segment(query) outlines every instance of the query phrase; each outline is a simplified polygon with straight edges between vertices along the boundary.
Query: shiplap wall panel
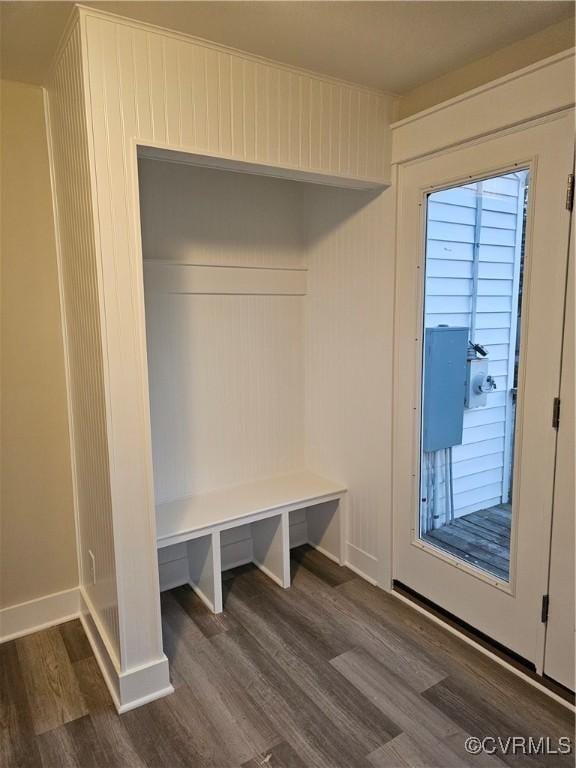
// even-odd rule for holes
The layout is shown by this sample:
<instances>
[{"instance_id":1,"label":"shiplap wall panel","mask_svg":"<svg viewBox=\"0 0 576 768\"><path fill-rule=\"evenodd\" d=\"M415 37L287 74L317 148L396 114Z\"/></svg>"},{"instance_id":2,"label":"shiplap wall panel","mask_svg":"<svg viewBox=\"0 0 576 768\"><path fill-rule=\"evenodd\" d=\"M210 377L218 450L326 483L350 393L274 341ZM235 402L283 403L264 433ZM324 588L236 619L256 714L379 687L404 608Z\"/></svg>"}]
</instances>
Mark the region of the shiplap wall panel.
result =
<instances>
[{"instance_id":1,"label":"shiplap wall panel","mask_svg":"<svg viewBox=\"0 0 576 768\"><path fill-rule=\"evenodd\" d=\"M291 70L284 66L258 60L235 51L227 52L198 41L93 15L85 10L91 76L108 63L114 71L106 95L108 103L119 95L123 110L132 101L138 115L137 139L238 159L387 183L389 160L388 124L392 113L392 98L374 91ZM128 88L123 99L122 82L137 85L133 94Z\"/></svg>"},{"instance_id":2,"label":"shiplap wall panel","mask_svg":"<svg viewBox=\"0 0 576 768\"><path fill-rule=\"evenodd\" d=\"M59 254L66 338L68 383L73 450L81 584L89 597L108 645L118 661L120 654L120 646L112 511L110 490L104 379L97 266L88 149L87 125L85 120L80 31L74 27L56 62L49 90L49 111L59 242ZM96 579L93 583L89 552L94 554Z\"/></svg>"},{"instance_id":3,"label":"shiplap wall panel","mask_svg":"<svg viewBox=\"0 0 576 768\"><path fill-rule=\"evenodd\" d=\"M303 358L302 297L253 295L170 295L148 292L146 301L151 415L156 503L209 492L304 469Z\"/></svg>"},{"instance_id":4,"label":"shiplap wall panel","mask_svg":"<svg viewBox=\"0 0 576 768\"><path fill-rule=\"evenodd\" d=\"M349 523L346 533L348 561L371 578L387 584L390 577L390 561L387 552L379 551L379 542L389 541L391 469L390 432L392 405L393 281L393 198L387 193L377 195L309 186L304 193L308 259L308 293L306 297L306 459L308 468L345 483L348 487Z\"/></svg>"},{"instance_id":5,"label":"shiplap wall panel","mask_svg":"<svg viewBox=\"0 0 576 768\"><path fill-rule=\"evenodd\" d=\"M302 218L303 184L152 160L139 160L143 252L157 257L144 263L148 360L156 504L304 469L304 303L306 291L305 247Z\"/></svg>"},{"instance_id":6,"label":"shiplap wall panel","mask_svg":"<svg viewBox=\"0 0 576 768\"><path fill-rule=\"evenodd\" d=\"M375 579L386 566L376 544L380 528L389 522L390 455L386 439L390 408L390 368L386 363L391 343L392 250L379 239L393 231L385 226L392 209L389 197L355 192L140 159L143 252L161 260L145 262L150 391L157 500L163 500L305 467L346 481L350 488L350 524L346 536L351 562ZM235 290L267 293L271 286L267 274L286 291L294 284L286 275L308 275L306 297L232 296ZM188 291L191 281L205 287L208 274L217 292L230 292L228 296L172 295ZM235 370L233 379L217 374L225 365Z\"/></svg>"},{"instance_id":7,"label":"shiplap wall panel","mask_svg":"<svg viewBox=\"0 0 576 768\"><path fill-rule=\"evenodd\" d=\"M137 213L137 161L129 138L138 127L140 105L123 90L137 72L122 69L122 62L133 62L130 36L125 35L122 25L109 25L109 34L89 38L84 27L90 97L87 109L92 132L101 279L102 321L105 338L104 347L108 378L109 415L112 426L108 433L111 462L110 485L114 515L114 544L117 554L117 579L131 600L125 600L119 615L122 670L126 670L159 661L163 656L159 617L154 524L154 504L147 392L142 262L138 256L139 228ZM137 92L144 96L152 123L165 126L165 113L159 114L153 73L145 72Z\"/></svg>"},{"instance_id":8,"label":"shiplap wall panel","mask_svg":"<svg viewBox=\"0 0 576 768\"><path fill-rule=\"evenodd\" d=\"M155 531L142 266L138 196L136 144L168 146L175 150L251 162L274 169L290 157L285 173L304 172L339 185L382 185L388 182L390 147L388 126L394 105L391 97L182 36L85 8L77 9L87 74L86 113L90 129L100 282L101 316L109 425L110 485L114 523L117 576L123 596L119 628L122 669L140 668L163 660L157 593L158 574L155 554ZM351 94L350 144L343 152L342 108L344 92ZM345 177L342 168L347 156L348 170Z\"/></svg>"}]
</instances>

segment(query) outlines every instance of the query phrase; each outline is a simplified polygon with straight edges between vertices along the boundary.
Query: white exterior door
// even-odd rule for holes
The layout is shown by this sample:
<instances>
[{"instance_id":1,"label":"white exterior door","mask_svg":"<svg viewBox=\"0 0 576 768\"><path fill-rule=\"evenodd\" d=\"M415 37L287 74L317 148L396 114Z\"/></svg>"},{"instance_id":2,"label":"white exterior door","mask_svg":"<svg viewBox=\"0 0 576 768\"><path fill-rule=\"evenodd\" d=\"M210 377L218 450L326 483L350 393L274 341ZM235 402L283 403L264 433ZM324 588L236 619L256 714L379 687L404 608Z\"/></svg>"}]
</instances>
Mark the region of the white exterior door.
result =
<instances>
[{"instance_id":1,"label":"white exterior door","mask_svg":"<svg viewBox=\"0 0 576 768\"><path fill-rule=\"evenodd\" d=\"M573 164L573 116L566 115L398 166L398 254L396 312L394 523L394 578L542 669L545 629L541 619L542 596L547 592L556 435L552 422L553 404L559 388L569 217L566 207L566 181ZM446 325L460 345L454 357L426 357L434 347L428 329ZM484 372L477 398L470 396L470 370ZM469 379L462 384L466 405L452 408L461 395L462 370ZM435 360L450 360L444 375L441 364L434 383ZM479 353L461 346L463 337L478 345ZM521 297L521 317L516 345L517 298ZM461 211L449 210L462 221L447 220L449 205L459 205ZM469 204L454 196L456 189L470 195ZM455 366L458 372L455 391L448 391ZM467 552L468 536L481 544ZM496 527L486 532L484 525L488 517ZM462 531L477 531L488 538L478 538ZM526 206L519 189L526 183ZM453 415L443 419L442 406ZM504 557L501 542L509 541Z\"/></svg>"}]
</instances>

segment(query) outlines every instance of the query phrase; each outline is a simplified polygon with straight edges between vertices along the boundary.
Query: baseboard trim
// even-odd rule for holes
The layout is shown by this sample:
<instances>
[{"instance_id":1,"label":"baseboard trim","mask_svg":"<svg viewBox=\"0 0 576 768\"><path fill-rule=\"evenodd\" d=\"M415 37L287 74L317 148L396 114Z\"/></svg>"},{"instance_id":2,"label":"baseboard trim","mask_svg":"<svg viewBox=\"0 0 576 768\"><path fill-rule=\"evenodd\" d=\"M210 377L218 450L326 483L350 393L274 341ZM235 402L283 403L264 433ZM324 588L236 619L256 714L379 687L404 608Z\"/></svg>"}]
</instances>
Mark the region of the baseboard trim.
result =
<instances>
[{"instance_id":1,"label":"baseboard trim","mask_svg":"<svg viewBox=\"0 0 576 768\"><path fill-rule=\"evenodd\" d=\"M119 678L120 696L119 714L129 711L150 702L164 697L174 692L174 688L170 682L168 659L163 653L159 658L141 666L123 671Z\"/></svg>"},{"instance_id":2,"label":"baseboard trim","mask_svg":"<svg viewBox=\"0 0 576 768\"><path fill-rule=\"evenodd\" d=\"M79 587L74 588L40 597L33 600L7 607L0 610L0 643L2 643L55 626L62 623L78 618L80 610L80 604Z\"/></svg>"},{"instance_id":3,"label":"baseboard trim","mask_svg":"<svg viewBox=\"0 0 576 768\"><path fill-rule=\"evenodd\" d=\"M348 542L346 546L346 560L345 565L356 574L373 585L378 585L377 575L378 567L378 559L374 556Z\"/></svg>"},{"instance_id":4,"label":"baseboard trim","mask_svg":"<svg viewBox=\"0 0 576 768\"><path fill-rule=\"evenodd\" d=\"M107 687L115 707L118 712L120 708L119 687L118 681L119 675L115 660L109 653L85 600L85 595L81 595L82 607L80 618L84 631L94 654L99 668Z\"/></svg>"},{"instance_id":5,"label":"baseboard trim","mask_svg":"<svg viewBox=\"0 0 576 768\"><path fill-rule=\"evenodd\" d=\"M119 661L100 622L89 597L84 590L80 587L80 619L117 712L121 714L172 693L174 689L169 680L168 660L163 653L159 658L140 666L125 670L121 670Z\"/></svg>"},{"instance_id":6,"label":"baseboard trim","mask_svg":"<svg viewBox=\"0 0 576 768\"><path fill-rule=\"evenodd\" d=\"M509 671L572 712L576 712L574 705L541 683L532 676L505 659L454 626L408 597L396 590L384 590L391 596L409 606L416 611L442 627L451 634L456 636L466 644L471 646L496 663Z\"/></svg>"},{"instance_id":7,"label":"baseboard trim","mask_svg":"<svg viewBox=\"0 0 576 768\"><path fill-rule=\"evenodd\" d=\"M170 685L160 690L155 691L144 696L142 696L116 708L119 714L123 714L146 704L174 693L174 688L170 683Z\"/></svg>"}]
</instances>

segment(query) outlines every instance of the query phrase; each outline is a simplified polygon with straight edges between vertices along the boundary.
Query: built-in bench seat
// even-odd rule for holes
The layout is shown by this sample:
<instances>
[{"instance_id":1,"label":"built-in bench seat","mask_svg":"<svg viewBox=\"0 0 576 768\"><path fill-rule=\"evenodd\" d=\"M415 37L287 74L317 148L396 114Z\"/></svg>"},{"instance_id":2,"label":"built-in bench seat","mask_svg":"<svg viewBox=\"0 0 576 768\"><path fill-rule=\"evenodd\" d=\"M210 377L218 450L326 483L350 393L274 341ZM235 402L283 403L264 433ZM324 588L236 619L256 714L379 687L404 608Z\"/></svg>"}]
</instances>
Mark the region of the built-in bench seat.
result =
<instances>
[{"instance_id":1,"label":"built-in bench seat","mask_svg":"<svg viewBox=\"0 0 576 768\"><path fill-rule=\"evenodd\" d=\"M217 613L222 611L220 532L242 525L250 525L253 548L253 562L284 589L290 586L289 541L290 512L306 509L307 537L309 543L339 563L343 562L343 540L344 526L343 500L347 491L343 485L306 471L271 478L211 493L183 498L160 504L156 508L158 549L187 541L190 584L208 606Z\"/></svg>"}]
</instances>

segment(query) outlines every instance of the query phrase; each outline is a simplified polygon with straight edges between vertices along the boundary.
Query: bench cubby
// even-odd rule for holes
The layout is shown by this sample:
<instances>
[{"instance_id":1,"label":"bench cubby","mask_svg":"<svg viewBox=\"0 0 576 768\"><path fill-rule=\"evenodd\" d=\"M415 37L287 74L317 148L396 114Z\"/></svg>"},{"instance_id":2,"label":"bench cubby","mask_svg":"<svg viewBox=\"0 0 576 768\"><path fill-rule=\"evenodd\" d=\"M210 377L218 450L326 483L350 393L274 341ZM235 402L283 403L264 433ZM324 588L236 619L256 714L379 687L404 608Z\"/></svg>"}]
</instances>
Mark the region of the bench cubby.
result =
<instances>
[{"instance_id":1,"label":"bench cubby","mask_svg":"<svg viewBox=\"0 0 576 768\"><path fill-rule=\"evenodd\" d=\"M342 564L346 487L310 472L301 472L259 481L212 493L188 497L157 505L158 548L186 543L188 563L189 584L212 611L219 614L223 609L221 576L222 566L220 533L235 527L249 526L252 542L252 562L283 589L290 587L290 514L305 509L306 533L307 541L335 561Z\"/></svg>"}]
</instances>

